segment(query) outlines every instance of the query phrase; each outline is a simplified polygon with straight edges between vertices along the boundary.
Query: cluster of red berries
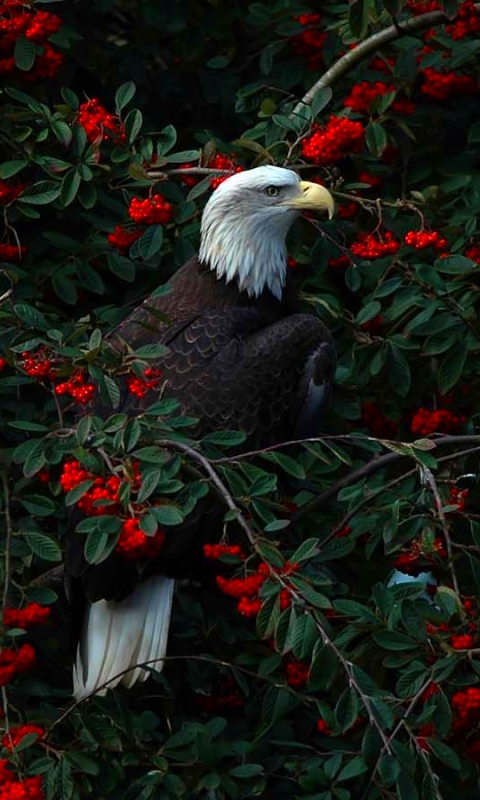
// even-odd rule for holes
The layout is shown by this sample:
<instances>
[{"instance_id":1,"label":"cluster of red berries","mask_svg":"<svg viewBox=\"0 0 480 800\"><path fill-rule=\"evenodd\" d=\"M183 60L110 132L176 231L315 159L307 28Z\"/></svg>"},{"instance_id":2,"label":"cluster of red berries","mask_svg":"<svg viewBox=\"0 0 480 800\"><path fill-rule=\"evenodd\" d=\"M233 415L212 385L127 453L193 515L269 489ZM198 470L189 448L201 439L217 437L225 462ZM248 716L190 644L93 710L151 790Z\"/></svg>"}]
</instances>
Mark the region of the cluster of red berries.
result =
<instances>
[{"instance_id":1,"label":"cluster of red berries","mask_svg":"<svg viewBox=\"0 0 480 800\"><path fill-rule=\"evenodd\" d=\"M204 695L198 694L195 697L195 704L203 711L210 714L222 712L243 706L244 702L239 690L238 686L235 680L231 679L220 679L219 694Z\"/></svg>"},{"instance_id":2,"label":"cluster of red berries","mask_svg":"<svg viewBox=\"0 0 480 800\"><path fill-rule=\"evenodd\" d=\"M329 266L335 269L347 269L351 263L350 258L346 254L342 254L337 258L333 258L329 259Z\"/></svg>"},{"instance_id":3,"label":"cluster of red berries","mask_svg":"<svg viewBox=\"0 0 480 800\"><path fill-rule=\"evenodd\" d=\"M286 681L289 686L296 689L301 689L307 684L310 667L308 661L300 661L290 656L290 660L285 664L284 668L286 677Z\"/></svg>"},{"instance_id":4,"label":"cluster of red berries","mask_svg":"<svg viewBox=\"0 0 480 800\"><path fill-rule=\"evenodd\" d=\"M210 187L214 190L231 175L242 172L244 168L237 164L233 156L228 156L217 152L213 157L209 159L207 166L213 169L229 170L229 175L220 176L214 177L210 179Z\"/></svg>"},{"instance_id":5,"label":"cluster of red berries","mask_svg":"<svg viewBox=\"0 0 480 800\"><path fill-rule=\"evenodd\" d=\"M130 230L120 225L117 225L112 232L107 235L107 240L110 245L118 250L122 254L126 253L134 242L144 233L144 228L139 228L135 230Z\"/></svg>"},{"instance_id":6,"label":"cluster of red berries","mask_svg":"<svg viewBox=\"0 0 480 800\"><path fill-rule=\"evenodd\" d=\"M42 606L35 602L29 604L22 609L10 608L5 609L3 616L3 625L6 627L16 627L25 629L31 625L44 624L50 616L51 610L48 606Z\"/></svg>"},{"instance_id":7,"label":"cluster of red berries","mask_svg":"<svg viewBox=\"0 0 480 800\"><path fill-rule=\"evenodd\" d=\"M25 351L20 355L22 359L20 365L26 374L38 381L48 380L54 382L57 377L57 372L52 366L52 362L50 356L45 347L41 346L36 350L31 352ZM61 396L65 395L70 397L80 405L84 405L91 401L95 393L95 387L93 383L88 382L84 373L80 370L76 370L68 380L57 384L54 389L56 395Z\"/></svg>"},{"instance_id":8,"label":"cluster of red berries","mask_svg":"<svg viewBox=\"0 0 480 800\"><path fill-rule=\"evenodd\" d=\"M366 80L352 86L350 94L344 100L342 104L357 113L364 114L368 113L370 105L376 98L395 91L395 87L380 81L370 83Z\"/></svg>"},{"instance_id":9,"label":"cluster of red berries","mask_svg":"<svg viewBox=\"0 0 480 800\"><path fill-rule=\"evenodd\" d=\"M95 393L95 385L87 381L86 377L82 371L77 371L66 382L60 383L55 386L55 393L59 396L67 395L81 405L84 405L90 402Z\"/></svg>"},{"instance_id":10,"label":"cluster of red berries","mask_svg":"<svg viewBox=\"0 0 480 800\"><path fill-rule=\"evenodd\" d=\"M361 407L361 419L363 424L368 427L374 437L381 439L394 439L397 433L397 424L392 420L385 416L378 405L372 402L364 402Z\"/></svg>"},{"instance_id":11,"label":"cluster of red berries","mask_svg":"<svg viewBox=\"0 0 480 800\"><path fill-rule=\"evenodd\" d=\"M119 492L121 481L117 475L112 475L106 479L100 476L95 476L82 468L78 461L70 460L65 463L59 480L63 491L67 492L86 480L93 480L93 484L80 498L75 505L88 516L112 515L119 512ZM122 522L118 541L115 550L127 560L150 559L156 557L162 548L165 540L165 533L160 529L152 536L147 536L140 528L140 519L132 516ZM132 473L129 480L134 491L138 491L141 484L141 477L138 467L138 462L133 462L131 469Z\"/></svg>"},{"instance_id":12,"label":"cluster of red berries","mask_svg":"<svg viewBox=\"0 0 480 800\"><path fill-rule=\"evenodd\" d=\"M372 175L366 171L361 171L358 176L358 181L362 183L368 184L372 189L381 185L381 179L377 176Z\"/></svg>"},{"instance_id":13,"label":"cluster of red berries","mask_svg":"<svg viewBox=\"0 0 480 800\"><path fill-rule=\"evenodd\" d=\"M4 369L7 364L7 362L5 358L0 358L0 372Z\"/></svg>"},{"instance_id":14,"label":"cluster of red berries","mask_svg":"<svg viewBox=\"0 0 480 800\"><path fill-rule=\"evenodd\" d=\"M89 142L108 140L118 143L123 142L125 138L124 128L120 119L106 111L96 98L94 98L83 103L79 107L77 121L83 128Z\"/></svg>"},{"instance_id":15,"label":"cluster of red berries","mask_svg":"<svg viewBox=\"0 0 480 800\"><path fill-rule=\"evenodd\" d=\"M128 215L134 222L146 225L159 224L166 224L171 221L173 214L172 206L160 194L156 194L144 199L135 197L131 199L128 209Z\"/></svg>"},{"instance_id":16,"label":"cluster of red berries","mask_svg":"<svg viewBox=\"0 0 480 800\"><path fill-rule=\"evenodd\" d=\"M120 554L127 560L134 561L141 559L152 559L158 556L165 542L165 534L161 529L157 529L156 533L152 536L147 536L140 528L138 519L133 517L128 519L122 524L116 550Z\"/></svg>"},{"instance_id":17,"label":"cluster of red berries","mask_svg":"<svg viewBox=\"0 0 480 800\"><path fill-rule=\"evenodd\" d=\"M9 263L19 263L23 258L27 249L23 246L20 247L16 245L0 244L0 260Z\"/></svg>"},{"instance_id":18,"label":"cluster of red berries","mask_svg":"<svg viewBox=\"0 0 480 800\"><path fill-rule=\"evenodd\" d=\"M217 560L224 556L233 556L242 559L244 558L244 553L239 545L227 545L219 543L215 544L205 544L203 547L203 553L206 559Z\"/></svg>"},{"instance_id":19,"label":"cluster of red berries","mask_svg":"<svg viewBox=\"0 0 480 800\"><path fill-rule=\"evenodd\" d=\"M138 398L142 398L146 395L148 391L158 388L160 379L162 374L160 370L153 368L146 368L144 371L144 379L134 375L127 376L126 382L127 390L132 394Z\"/></svg>"},{"instance_id":20,"label":"cluster of red berries","mask_svg":"<svg viewBox=\"0 0 480 800\"><path fill-rule=\"evenodd\" d=\"M337 207L337 214L340 219L348 219L353 217L356 215L358 206L356 202L352 200L347 203L343 204L339 204Z\"/></svg>"},{"instance_id":21,"label":"cluster of red berries","mask_svg":"<svg viewBox=\"0 0 480 800\"><path fill-rule=\"evenodd\" d=\"M453 97L468 96L477 95L479 88L477 81L471 76L461 75L454 72L440 72L431 67L422 70L423 81L421 85L420 90L423 94L436 100L447 100Z\"/></svg>"},{"instance_id":22,"label":"cluster of red berries","mask_svg":"<svg viewBox=\"0 0 480 800\"><path fill-rule=\"evenodd\" d=\"M262 605L261 601L258 595L261 587L270 574L270 568L265 562L261 562L254 573L244 578L234 578L228 579L221 576L216 576L216 583L220 590L225 594L238 600L237 609L243 616L250 617L256 616ZM298 569L298 565L294 563L286 562L283 567L274 571L282 576L286 576L294 572ZM285 604L285 596L282 603L285 609L289 603Z\"/></svg>"},{"instance_id":23,"label":"cluster of red berries","mask_svg":"<svg viewBox=\"0 0 480 800\"><path fill-rule=\"evenodd\" d=\"M51 381L55 379L56 373L52 366L51 361L45 348L41 347L38 350L29 352L24 350L21 355L21 367L27 375L41 382L46 378Z\"/></svg>"},{"instance_id":24,"label":"cluster of red berries","mask_svg":"<svg viewBox=\"0 0 480 800\"><path fill-rule=\"evenodd\" d=\"M13 202L24 190L27 186L24 184L19 184L15 186L10 186L4 181L0 179L0 205L4 206L9 204Z\"/></svg>"},{"instance_id":25,"label":"cluster of red berries","mask_svg":"<svg viewBox=\"0 0 480 800\"><path fill-rule=\"evenodd\" d=\"M437 0L407 0L407 8L411 11L414 16L416 16L430 12L439 9L440 7Z\"/></svg>"},{"instance_id":26,"label":"cluster of red berries","mask_svg":"<svg viewBox=\"0 0 480 800\"><path fill-rule=\"evenodd\" d=\"M480 689L475 687L469 687L454 693L450 699L450 704L453 714L452 733L458 733L465 732L475 726L480 722Z\"/></svg>"},{"instance_id":27,"label":"cluster of red berries","mask_svg":"<svg viewBox=\"0 0 480 800\"><path fill-rule=\"evenodd\" d=\"M464 256L476 262L476 263L480 264L480 245L476 244L467 246L464 251Z\"/></svg>"},{"instance_id":28,"label":"cluster of red berries","mask_svg":"<svg viewBox=\"0 0 480 800\"><path fill-rule=\"evenodd\" d=\"M428 436L434 432L449 433L457 432L460 427L467 421L464 415L456 415L445 409L432 410L424 407L419 407L415 412L411 420L410 427L413 435Z\"/></svg>"},{"instance_id":29,"label":"cluster of red berries","mask_svg":"<svg viewBox=\"0 0 480 800\"><path fill-rule=\"evenodd\" d=\"M351 252L356 256L370 260L383 257L397 252L400 246L399 242L395 238L392 232L386 230L381 237L374 234L360 233L357 236L355 241L351 243L350 248Z\"/></svg>"},{"instance_id":30,"label":"cluster of red berries","mask_svg":"<svg viewBox=\"0 0 480 800\"><path fill-rule=\"evenodd\" d=\"M58 71L63 61L63 55L55 50L47 43L48 38L59 29L61 22L57 15L44 11L39 11L33 6L29 6L20 2L3 2L0 6L0 75L13 74L17 77L29 82L41 79L53 77ZM14 56L15 45L20 35L42 47L44 52L36 56L34 63L29 71L19 70L16 66Z\"/></svg>"},{"instance_id":31,"label":"cluster of red berries","mask_svg":"<svg viewBox=\"0 0 480 800\"><path fill-rule=\"evenodd\" d=\"M0 759L0 800L44 800L44 794L42 790L42 779L41 775L37 775L27 778L22 781L17 780L15 775L10 771L7 759Z\"/></svg>"},{"instance_id":32,"label":"cluster of red berries","mask_svg":"<svg viewBox=\"0 0 480 800\"><path fill-rule=\"evenodd\" d=\"M355 153L361 150L364 138L364 130L361 123L343 117L331 116L323 129L318 126L314 126L312 133L301 142L301 155L307 160L318 165L329 165L341 159L348 153Z\"/></svg>"},{"instance_id":33,"label":"cluster of red berries","mask_svg":"<svg viewBox=\"0 0 480 800\"><path fill-rule=\"evenodd\" d=\"M465 0L459 5L457 17L453 23L444 27L446 31L452 40L460 40L468 36L474 35L480 33L480 17L475 10L474 0Z\"/></svg>"},{"instance_id":34,"label":"cluster of red berries","mask_svg":"<svg viewBox=\"0 0 480 800\"><path fill-rule=\"evenodd\" d=\"M375 56L371 61L367 67L371 70L382 72L386 74L391 75L392 71L395 66L395 59L391 57L383 57Z\"/></svg>"},{"instance_id":35,"label":"cluster of red berries","mask_svg":"<svg viewBox=\"0 0 480 800\"><path fill-rule=\"evenodd\" d=\"M474 645L475 641L475 637L471 634L452 634L449 641L452 648L456 650L466 650L471 649Z\"/></svg>"},{"instance_id":36,"label":"cluster of red berries","mask_svg":"<svg viewBox=\"0 0 480 800\"><path fill-rule=\"evenodd\" d=\"M6 685L18 674L27 671L33 667L35 663L35 652L33 648L29 643L24 643L17 651L9 648L3 648L0 652L0 686Z\"/></svg>"},{"instance_id":37,"label":"cluster of red berries","mask_svg":"<svg viewBox=\"0 0 480 800\"><path fill-rule=\"evenodd\" d=\"M451 505L456 505L458 511L463 511L465 506L466 499L469 493L468 489L460 490L458 487L452 486L449 491L449 499Z\"/></svg>"},{"instance_id":38,"label":"cluster of red berries","mask_svg":"<svg viewBox=\"0 0 480 800\"><path fill-rule=\"evenodd\" d=\"M45 730L39 726L32 724L26 724L18 727L14 727L10 729L9 735L5 734L2 739L2 745L10 752L14 749L25 736L33 733L37 735L38 739L42 739L45 734Z\"/></svg>"},{"instance_id":39,"label":"cluster of red berries","mask_svg":"<svg viewBox=\"0 0 480 800\"><path fill-rule=\"evenodd\" d=\"M404 244L412 247L417 250L424 249L430 246L432 246L434 250L439 251L445 250L447 248L448 244L447 240L440 235L438 231L415 231L411 230L406 233L404 237Z\"/></svg>"},{"instance_id":40,"label":"cluster of red berries","mask_svg":"<svg viewBox=\"0 0 480 800\"><path fill-rule=\"evenodd\" d=\"M113 513L115 507L119 500L118 495L120 480L116 475L112 475L107 479L99 476L95 476L82 468L78 461L72 459L65 462L59 481L64 492L68 492L85 481L93 479L93 485L77 501L78 508L89 516L99 516Z\"/></svg>"},{"instance_id":41,"label":"cluster of red berries","mask_svg":"<svg viewBox=\"0 0 480 800\"><path fill-rule=\"evenodd\" d=\"M322 49L327 35L319 29L321 18L319 14L309 14L301 14L293 18L301 25L306 27L306 30L290 38L290 45L294 53L305 58L305 63L306 69L311 70L319 69L323 62Z\"/></svg>"},{"instance_id":42,"label":"cluster of red berries","mask_svg":"<svg viewBox=\"0 0 480 800\"><path fill-rule=\"evenodd\" d=\"M316 724L317 730L322 734L326 736L332 736L332 729L328 725L323 719L319 719ZM364 721L362 717L358 717L352 724L344 733L340 735L340 738L343 738L352 733L361 725Z\"/></svg>"},{"instance_id":43,"label":"cluster of red berries","mask_svg":"<svg viewBox=\"0 0 480 800\"><path fill-rule=\"evenodd\" d=\"M418 563L423 560L430 563L434 562L436 558L444 559L447 555L443 540L439 537L435 537L432 543L427 543L421 538L415 539L406 550L402 552L392 561L392 565L396 568L408 574L416 575L422 568Z\"/></svg>"},{"instance_id":44,"label":"cluster of red berries","mask_svg":"<svg viewBox=\"0 0 480 800\"><path fill-rule=\"evenodd\" d=\"M384 322L384 318L382 314L378 314L378 315L360 325L361 330L376 335L380 334L383 328Z\"/></svg>"}]
</instances>

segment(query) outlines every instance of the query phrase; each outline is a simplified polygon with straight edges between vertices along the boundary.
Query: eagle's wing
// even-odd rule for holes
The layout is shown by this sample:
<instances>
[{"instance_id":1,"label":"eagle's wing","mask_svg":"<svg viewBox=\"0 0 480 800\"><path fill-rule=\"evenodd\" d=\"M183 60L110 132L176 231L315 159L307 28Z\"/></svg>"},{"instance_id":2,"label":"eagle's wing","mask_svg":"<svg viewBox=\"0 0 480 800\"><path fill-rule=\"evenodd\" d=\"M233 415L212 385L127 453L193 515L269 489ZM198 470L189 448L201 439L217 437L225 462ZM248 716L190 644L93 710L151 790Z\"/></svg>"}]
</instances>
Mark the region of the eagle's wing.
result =
<instances>
[{"instance_id":1,"label":"eagle's wing","mask_svg":"<svg viewBox=\"0 0 480 800\"><path fill-rule=\"evenodd\" d=\"M312 315L296 314L265 324L265 318L254 306L208 310L188 324L176 328L172 338L167 337L169 352L160 364L166 380L163 390L164 395L178 398L185 413L199 419L194 435L199 436L221 429L241 429L248 437L241 449L263 447L306 434L305 419L309 422L308 434L317 432L320 425L321 404L335 368L335 351L330 334L323 324ZM83 555L84 537L74 531L72 527L67 538L65 562L67 576L81 578L86 596L92 601L102 598L117 599L131 592L139 577L137 567L114 552L103 562L95 566L88 564ZM124 408L132 413L135 401L142 408L156 398L150 393L139 401L128 395ZM175 537L182 540L181 532L176 528Z\"/></svg>"},{"instance_id":2,"label":"eagle's wing","mask_svg":"<svg viewBox=\"0 0 480 800\"><path fill-rule=\"evenodd\" d=\"M309 314L296 314L265 324L265 318L254 308L236 308L208 311L191 323L169 342L170 353L164 360L167 393L178 398L186 413L199 418L199 434L220 429L240 429L247 435L247 447L261 447L287 440L295 435L310 435L320 424L320 408L335 369L335 349L329 332L319 320Z\"/></svg>"}]
</instances>

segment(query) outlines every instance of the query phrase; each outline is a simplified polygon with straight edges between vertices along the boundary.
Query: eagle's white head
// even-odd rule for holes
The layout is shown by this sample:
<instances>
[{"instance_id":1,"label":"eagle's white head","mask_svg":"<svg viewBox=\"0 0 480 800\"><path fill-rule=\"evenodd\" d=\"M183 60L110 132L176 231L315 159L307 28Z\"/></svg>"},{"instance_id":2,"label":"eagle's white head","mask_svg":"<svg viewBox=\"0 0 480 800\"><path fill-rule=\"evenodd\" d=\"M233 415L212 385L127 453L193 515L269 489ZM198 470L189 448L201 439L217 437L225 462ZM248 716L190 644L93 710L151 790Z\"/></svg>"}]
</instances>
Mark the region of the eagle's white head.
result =
<instances>
[{"instance_id":1,"label":"eagle's white head","mask_svg":"<svg viewBox=\"0 0 480 800\"><path fill-rule=\"evenodd\" d=\"M209 200L203 212L201 231L200 261L228 282L236 279L240 290L244 290L251 296L257 297L267 288L280 300L285 282L287 265L287 255L285 241L288 231L296 217L304 210L327 210L330 219L334 210L334 201L328 190L318 184L302 181L293 170L268 165L259 167L233 175L220 184Z\"/></svg>"}]
</instances>

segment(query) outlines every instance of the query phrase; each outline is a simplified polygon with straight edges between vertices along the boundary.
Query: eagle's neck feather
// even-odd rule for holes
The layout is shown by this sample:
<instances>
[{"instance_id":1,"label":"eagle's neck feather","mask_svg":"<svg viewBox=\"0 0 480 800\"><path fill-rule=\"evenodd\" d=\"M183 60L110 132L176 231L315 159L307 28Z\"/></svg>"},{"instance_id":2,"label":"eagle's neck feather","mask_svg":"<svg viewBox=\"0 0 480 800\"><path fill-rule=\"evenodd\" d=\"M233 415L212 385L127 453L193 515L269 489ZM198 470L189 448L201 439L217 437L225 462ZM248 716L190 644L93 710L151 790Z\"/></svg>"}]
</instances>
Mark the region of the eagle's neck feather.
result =
<instances>
[{"instance_id":1,"label":"eagle's neck feather","mask_svg":"<svg viewBox=\"0 0 480 800\"><path fill-rule=\"evenodd\" d=\"M202 224L202 238L199 256L200 262L216 273L218 278L224 278L227 283L236 279L240 291L246 291L250 297L259 297L266 289L280 301L286 280L287 256L285 238L292 221L289 214L281 214L266 223L265 216L258 214L242 214L241 203L239 203L238 213L232 214L231 209L225 211L225 207L213 208Z\"/></svg>"}]
</instances>

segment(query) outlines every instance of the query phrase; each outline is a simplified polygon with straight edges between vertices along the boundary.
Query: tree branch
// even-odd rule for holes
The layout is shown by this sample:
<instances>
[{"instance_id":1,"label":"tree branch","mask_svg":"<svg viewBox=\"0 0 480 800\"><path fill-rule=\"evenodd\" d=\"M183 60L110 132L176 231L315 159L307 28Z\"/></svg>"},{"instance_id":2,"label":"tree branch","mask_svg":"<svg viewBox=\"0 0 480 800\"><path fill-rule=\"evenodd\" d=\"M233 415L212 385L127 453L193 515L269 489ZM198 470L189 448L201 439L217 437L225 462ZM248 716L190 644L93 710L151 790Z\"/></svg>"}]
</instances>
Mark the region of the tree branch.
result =
<instances>
[{"instance_id":1,"label":"tree branch","mask_svg":"<svg viewBox=\"0 0 480 800\"><path fill-rule=\"evenodd\" d=\"M333 85L358 64L365 59L374 54L377 50L404 35L414 34L426 29L450 22L448 18L443 11L433 11L391 26L374 34L358 44L354 49L349 51L330 67L310 89L293 109L291 116L300 114L304 106L310 105L317 93L323 89ZM480 14L480 2L474 6L476 12Z\"/></svg>"},{"instance_id":2,"label":"tree branch","mask_svg":"<svg viewBox=\"0 0 480 800\"><path fill-rule=\"evenodd\" d=\"M305 514L315 510L327 503L328 501L337 495L340 490L376 472L380 469L390 466L406 458L411 458L410 455L399 453L389 453L381 456L374 456L370 461L358 468L350 472L336 483L328 487L315 497L303 505L292 517L292 521L296 521ZM458 445L471 443L480 444L480 435L468 435L462 436L446 435L438 438L430 440L436 447L447 445Z\"/></svg>"}]
</instances>

